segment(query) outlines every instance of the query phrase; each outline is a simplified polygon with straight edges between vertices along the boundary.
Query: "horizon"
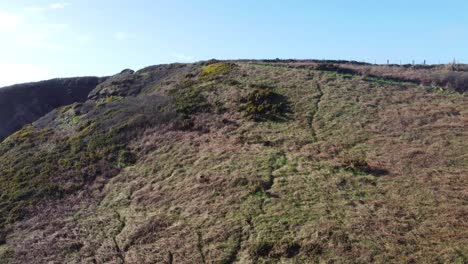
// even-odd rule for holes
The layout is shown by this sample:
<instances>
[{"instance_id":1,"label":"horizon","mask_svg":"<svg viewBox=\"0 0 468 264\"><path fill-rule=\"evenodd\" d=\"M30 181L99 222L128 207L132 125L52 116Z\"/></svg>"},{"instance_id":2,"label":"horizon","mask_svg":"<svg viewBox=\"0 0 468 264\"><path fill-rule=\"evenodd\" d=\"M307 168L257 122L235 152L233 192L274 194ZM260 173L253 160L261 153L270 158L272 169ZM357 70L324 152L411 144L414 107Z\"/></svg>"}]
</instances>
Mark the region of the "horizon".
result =
<instances>
[{"instance_id":1,"label":"horizon","mask_svg":"<svg viewBox=\"0 0 468 264\"><path fill-rule=\"evenodd\" d=\"M87 0L55 1L31 1L16 3L0 0L0 42L2 53L0 87L21 83L78 76L110 76L128 67L135 70L152 65L178 62L182 63L203 61L215 58L220 60L253 59L316 59L356 61L385 65L389 59L391 64L426 64L468 63L468 18L463 14L468 7L468 3L457 0L449 4L438 1L386 1L377 3L370 1L296 1L286 4L279 1L269 1L225 3L205 0L188 3L179 0L169 2L140 0L127 3L105 0L97 3Z\"/></svg>"},{"instance_id":2,"label":"horizon","mask_svg":"<svg viewBox=\"0 0 468 264\"><path fill-rule=\"evenodd\" d=\"M346 60L310 59L292 59L284 58L250 59L229 59L221 60L214 58L210 58L212 59L194 61L190 62L172 62L149 65L144 66L140 68L131 69L129 68L123 68L111 74L107 75L74 75L58 77L52 77L45 79L40 79L32 81L20 82L15 83L3 86L0 86L0 88L8 88L17 85L32 83L57 79L77 78L84 77L109 77L118 74L123 71L128 69L132 70L136 72L145 68L158 65L177 64L194 64L203 62L214 61L224 62L253 61L272 61L279 60L279 62L286 61L310 62L327 63L331 63L338 62L348 64L365 64L371 66L381 66L396 67L419 66L425 66L429 67L433 66L454 65L467 65L466 63L456 62L450 62L437 64L424 64L424 61L420 63L415 62L407 63L391 63L393 62L379 64L368 62L362 61Z\"/></svg>"}]
</instances>

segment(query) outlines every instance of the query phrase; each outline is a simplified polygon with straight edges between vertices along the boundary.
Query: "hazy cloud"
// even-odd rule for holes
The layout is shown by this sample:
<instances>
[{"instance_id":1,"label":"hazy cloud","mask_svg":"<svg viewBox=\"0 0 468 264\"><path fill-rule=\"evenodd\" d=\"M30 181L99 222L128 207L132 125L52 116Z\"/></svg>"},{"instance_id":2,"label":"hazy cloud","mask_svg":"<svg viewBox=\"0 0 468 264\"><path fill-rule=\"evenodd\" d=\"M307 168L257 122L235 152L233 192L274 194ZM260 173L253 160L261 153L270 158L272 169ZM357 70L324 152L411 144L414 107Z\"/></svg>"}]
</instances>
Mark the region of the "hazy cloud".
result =
<instances>
[{"instance_id":1,"label":"hazy cloud","mask_svg":"<svg viewBox=\"0 0 468 264\"><path fill-rule=\"evenodd\" d=\"M57 36L60 36L66 32L68 25L64 24L44 23L40 23L31 25L27 24L13 36L14 41L15 39L16 44L22 47L33 48L44 50L55 51L63 51L67 49L65 45L58 43L57 40L62 40Z\"/></svg>"},{"instance_id":2,"label":"hazy cloud","mask_svg":"<svg viewBox=\"0 0 468 264\"><path fill-rule=\"evenodd\" d=\"M0 10L0 33L4 33L0 37L0 41L17 45L21 47L33 48L52 51L62 51L66 49L66 46L57 42L63 42L68 26L67 24L55 23L49 23L47 18L48 17L41 13L36 13L42 8L38 7L30 7L32 8L23 9L23 12L14 13Z\"/></svg>"},{"instance_id":3,"label":"hazy cloud","mask_svg":"<svg viewBox=\"0 0 468 264\"><path fill-rule=\"evenodd\" d=\"M9 13L1 11L0 12L0 32L4 33L8 32L12 32L16 30L21 22L21 16L19 15Z\"/></svg>"},{"instance_id":4,"label":"hazy cloud","mask_svg":"<svg viewBox=\"0 0 468 264\"><path fill-rule=\"evenodd\" d=\"M42 6L31 6L24 8L25 11L30 12L34 12L38 13L39 12L43 12L49 10L54 10L63 9L71 4L67 2L55 2L57 3L52 3L48 5Z\"/></svg>"},{"instance_id":5,"label":"hazy cloud","mask_svg":"<svg viewBox=\"0 0 468 264\"><path fill-rule=\"evenodd\" d=\"M68 25L61 23L51 23L46 14L43 7L28 7L15 12L0 10L0 42L5 44L7 48L19 48L18 51L22 49L31 52L50 52L54 54L70 49L67 45L76 41L66 41L74 38L70 34ZM17 83L35 81L46 79L53 77L48 70L36 65L18 63L11 58L10 61L4 60L0 60L0 87ZM51 6L45 8L53 8ZM53 7L59 8L57 5Z\"/></svg>"},{"instance_id":6,"label":"hazy cloud","mask_svg":"<svg viewBox=\"0 0 468 264\"><path fill-rule=\"evenodd\" d=\"M91 37L87 35L78 35L80 36L76 36L76 41L81 44L87 44L91 41Z\"/></svg>"},{"instance_id":7,"label":"hazy cloud","mask_svg":"<svg viewBox=\"0 0 468 264\"><path fill-rule=\"evenodd\" d=\"M194 57L192 56L187 55L179 53L173 53L172 56L174 58L180 62L190 62L194 60Z\"/></svg>"},{"instance_id":8,"label":"hazy cloud","mask_svg":"<svg viewBox=\"0 0 468 264\"><path fill-rule=\"evenodd\" d=\"M50 73L45 69L34 65L26 64L10 64L0 63L0 72L2 72L0 80L0 87L2 87L18 83L36 81L48 79L52 78Z\"/></svg>"},{"instance_id":9,"label":"hazy cloud","mask_svg":"<svg viewBox=\"0 0 468 264\"><path fill-rule=\"evenodd\" d=\"M67 2L56 2L58 3L53 3L49 5L49 8L52 9L61 9L66 8L64 7L71 5Z\"/></svg>"},{"instance_id":10,"label":"hazy cloud","mask_svg":"<svg viewBox=\"0 0 468 264\"><path fill-rule=\"evenodd\" d=\"M114 32L114 37L116 40L121 41L125 40L129 38L129 35L125 32L116 32L115 34Z\"/></svg>"},{"instance_id":11,"label":"hazy cloud","mask_svg":"<svg viewBox=\"0 0 468 264\"><path fill-rule=\"evenodd\" d=\"M46 10L46 8L44 7L34 6L30 6L25 8L24 7L24 11L31 12L41 12Z\"/></svg>"},{"instance_id":12,"label":"hazy cloud","mask_svg":"<svg viewBox=\"0 0 468 264\"><path fill-rule=\"evenodd\" d=\"M16 41L19 46L44 50L57 51L63 51L67 49L66 46L62 45L51 40L48 36L49 35L38 33L30 33L28 34L21 34L17 36Z\"/></svg>"}]
</instances>

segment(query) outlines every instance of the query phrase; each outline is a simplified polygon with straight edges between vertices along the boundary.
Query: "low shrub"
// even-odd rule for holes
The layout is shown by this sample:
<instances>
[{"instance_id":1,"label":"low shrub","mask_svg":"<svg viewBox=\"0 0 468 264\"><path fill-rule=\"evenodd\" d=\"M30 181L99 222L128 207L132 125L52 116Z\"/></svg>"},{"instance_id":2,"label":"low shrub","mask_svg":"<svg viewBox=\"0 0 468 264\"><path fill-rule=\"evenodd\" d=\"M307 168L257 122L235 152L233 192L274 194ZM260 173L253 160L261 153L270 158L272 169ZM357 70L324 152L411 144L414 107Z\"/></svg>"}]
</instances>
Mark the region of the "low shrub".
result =
<instances>
[{"instance_id":1,"label":"low shrub","mask_svg":"<svg viewBox=\"0 0 468 264\"><path fill-rule=\"evenodd\" d=\"M118 155L117 162L117 166L120 168L124 168L135 164L136 163L136 159L135 154L127 150L121 150Z\"/></svg>"},{"instance_id":2,"label":"low shrub","mask_svg":"<svg viewBox=\"0 0 468 264\"><path fill-rule=\"evenodd\" d=\"M342 74L349 74L353 75L357 74L357 70L356 72L355 70L341 67L339 65L326 63L320 63L322 64L318 64L315 68L315 70L324 71L329 71L336 72Z\"/></svg>"},{"instance_id":3,"label":"low shrub","mask_svg":"<svg viewBox=\"0 0 468 264\"><path fill-rule=\"evenodd\" d=\"M244 100L246 101L245 110L246 115L252 119L257 121L267 119L278 119L285 113L287 108L287 104L285 99L282 95L275 93L272 89L269 88L265 89L256 89L249 94Z\"/></svg>"},{"instance_id":4,"label":"low shrub","mask_svg":"<svg viewBox=\"0 0 468 264\"><path fill-rule=\"evenodd\" d=\"M346 156L343 161L343 164L346 168L356 170L362 170L368 168L368 164L366 159L362 157L354 156Z\"/></svg>"},{"instance_id":5,"label":"low shrub","mask_svg":"<svg viewBox=\"0 0 468 264\"><path fill-rule=\"evenodd\" d=\"M342 166L346 169L358 172L364 172L368 170L369 170L369 165L367 159L367 154L365 149L361 148L356 148L348 151L344 153L342 160Z\"/></svg>"},{"instance_id":6,"label":"low shrub","mask_svg":"<svg viewBox=\"0 0 468 264\"><path fill-rule=\"evenodd\" d=\"M204 87L199 87L195 81L186 81L176 86L174 89L169 91L169 95L173 97L176 111L187 116L194 113L206 111L209 107L209 104L205 98L202 93Z\"/></svg>"},{"instance_id":7,"label":"low shrub","mask_svg":"<svg viewBox=\"0 0 468 264\"><path fill-rule=\"evenodd\" d=\"M203 77L208 77L226 74L230 73L232 69L233 65L232 63L218 62L217 63L213 63L205 66L201 68L201 73Z\"/></svg>"}]
</instances>

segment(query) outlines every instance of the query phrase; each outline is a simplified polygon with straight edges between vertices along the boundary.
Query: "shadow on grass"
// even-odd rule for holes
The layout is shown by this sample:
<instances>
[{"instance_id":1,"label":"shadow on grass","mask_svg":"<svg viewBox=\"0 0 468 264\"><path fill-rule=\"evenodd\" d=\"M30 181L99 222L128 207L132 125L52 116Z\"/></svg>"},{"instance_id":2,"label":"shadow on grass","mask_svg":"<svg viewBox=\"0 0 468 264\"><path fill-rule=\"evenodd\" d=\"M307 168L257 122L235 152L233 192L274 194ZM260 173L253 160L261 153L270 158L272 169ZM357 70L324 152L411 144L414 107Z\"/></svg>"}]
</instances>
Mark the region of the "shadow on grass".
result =
<instances>
[{"instance_id":1,"label":"shadow on grass","mask_svg":"<svg viewBox=\"0 0 468 264\"><path fill-rule=\"evenodd\" d=\"M369 168L362 170L365 173L376 177L380 177L389 175L390 173L389 171L385 169L373 168Z\"/></svg>"},{"instance_id":2,"label":"shadow on grass","mask_svg":"<svg viewBox=\"0 0 468 264\"><path fill-rule=\"evenodd\" d=\"M386 169L378 168L364 167L358 168L354 168L342 166L338 166L333 168L336 170L344 170L350 172L354 175L370 175L375 177L379 177L388 176L390 173L391 172Z\"/></svg>"}]
</instances>

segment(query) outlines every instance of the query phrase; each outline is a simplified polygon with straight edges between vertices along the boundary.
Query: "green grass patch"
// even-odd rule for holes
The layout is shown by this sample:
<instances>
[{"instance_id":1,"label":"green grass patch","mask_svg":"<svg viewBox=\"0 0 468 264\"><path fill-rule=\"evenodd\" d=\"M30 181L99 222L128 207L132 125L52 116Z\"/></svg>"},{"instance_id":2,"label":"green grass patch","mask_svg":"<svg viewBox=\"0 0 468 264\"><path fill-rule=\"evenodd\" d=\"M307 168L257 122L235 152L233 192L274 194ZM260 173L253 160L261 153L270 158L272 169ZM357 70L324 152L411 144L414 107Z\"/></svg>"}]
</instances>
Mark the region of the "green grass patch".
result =
<instances>
[{"instance_id":1,"label":"green grass patch","mask_svg":"<svg viewBox=\"0 0 468 264\"><path fill-rule=\"evenodd\" d=\"M390 78L374 77L368 76L363 78L363 80L369 82L381 84L398 85L403 85L416 86L417 84L418 83L408 81L392 79Z\"/></svg>"},{"instance_id":2,"label":"green grass patch","mask_svg":"<svg viewBox=\"0 0 468 264\"><path fill-rule=\"evenodd\" d=\"M203 94L203 92L210 89L210 86L203 85L199 82L190 80L187 80L176 86L174 89L169 91L169 95L171 95L174 99L174 104L177 112L184 114L186 116L198 112L203 112L209 110L210 106L206 98Z\"/></svg>"}]
</instances>

